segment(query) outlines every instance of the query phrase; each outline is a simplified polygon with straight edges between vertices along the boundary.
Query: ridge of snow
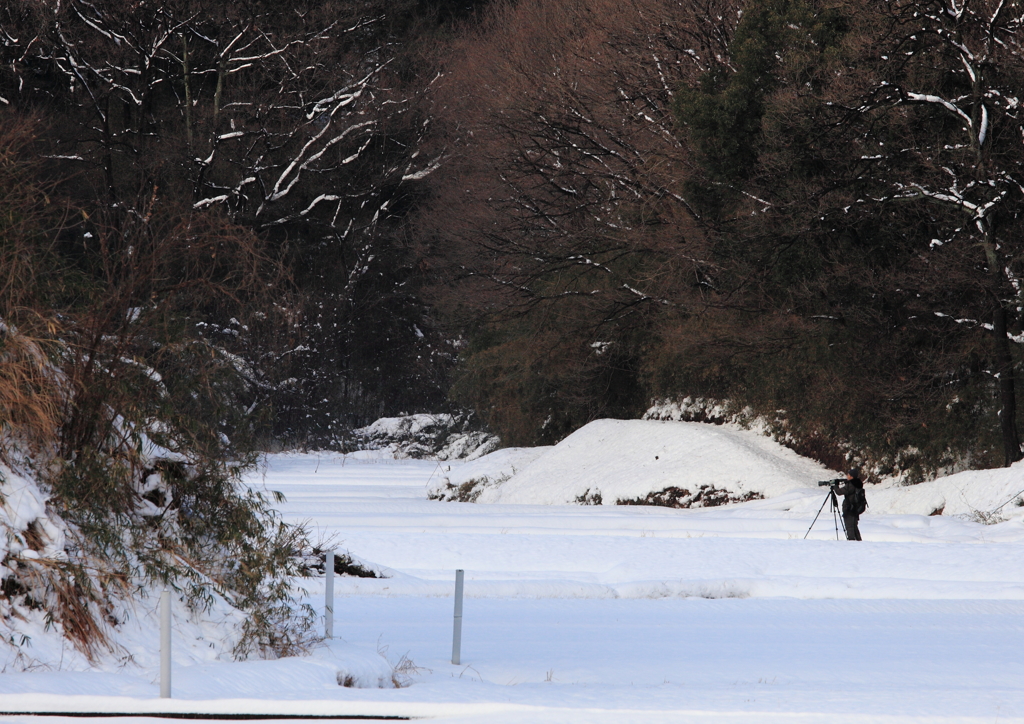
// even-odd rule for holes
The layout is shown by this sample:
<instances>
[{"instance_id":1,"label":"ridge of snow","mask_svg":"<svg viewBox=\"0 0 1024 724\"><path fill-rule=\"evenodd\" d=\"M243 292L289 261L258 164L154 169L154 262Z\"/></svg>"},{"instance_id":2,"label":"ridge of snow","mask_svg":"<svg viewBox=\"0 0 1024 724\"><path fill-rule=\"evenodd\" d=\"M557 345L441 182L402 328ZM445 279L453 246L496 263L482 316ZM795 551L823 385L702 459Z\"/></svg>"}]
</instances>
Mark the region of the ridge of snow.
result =
<instances>
[{"instance_id":1,"label":"ridge of snow","mask_svg":"<svg viewBox=\"0 0 1024 724\"><path fill-rule=\"evenodd\" d=\"M732 425L709 425L704 423L643 420L597 420L579 429L500 486L490 487L482 492L478 502L499 503L560 504L571 503L588 492L599 491L607 505L619 499L633 499L671 487L695 491L704 485L739 494L754 492L770 498L797 488L813 487L820 480L837 478L840 474L802 456L761 434Z\"/></svg>"}]
</instances>

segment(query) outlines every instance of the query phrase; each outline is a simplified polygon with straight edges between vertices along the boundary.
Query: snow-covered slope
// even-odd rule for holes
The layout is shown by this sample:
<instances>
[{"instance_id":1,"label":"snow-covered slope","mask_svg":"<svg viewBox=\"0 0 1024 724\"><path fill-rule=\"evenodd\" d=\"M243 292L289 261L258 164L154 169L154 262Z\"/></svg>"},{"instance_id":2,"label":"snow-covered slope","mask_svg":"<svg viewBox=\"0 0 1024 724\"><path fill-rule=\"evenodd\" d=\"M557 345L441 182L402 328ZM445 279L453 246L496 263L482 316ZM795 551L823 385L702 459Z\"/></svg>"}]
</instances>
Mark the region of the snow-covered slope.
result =
<instances>
[{"instance_id":1,"label":"snow-covered slope","mask_svg":"<svg viewBox=\"0 0 1024 724\"><path fill-rule=\"evenodd\" d=\"M550 445L528 448L511 447L498 450L461 465L450 465L445 467L443 475L433 480L428 489L428 498L450 501L476 502L484 489L501 485L550 450Z\"/></svg>"},{"instance_id":2,"label":"snow-covered slope","mask_svg":"<svg viewBox=\"0 0 1024 724\"><path fill-rule=\"evenodd\" d=\"M621 499L636 500L670 487L696 492L703 486L726 491L736 499L752 493L771 499L792 491L816 487L816 482L841 476L760 434L735 425L653 420L600 420L589 424L553 447L502 449L466 464L451 463L430 487L428 497L484 503L556 504L602 501L607 506ZM985 523L1024 519L1024 461L1009 468L964 472L908 487L893 481L867 486L870 514L957 516Z\"/></svg>"},{"instance_id":3,"label":"snow-covered slope","mask_svg":"<svg viewBox=\"0 0 1024 724\"><path fill-rule=\"evenodd\" d=\"M955 515L970 518L983 523L992 523L1014 519L1024 519L1024 460L1008 468L966 471L913 486L902 486L891 484L868 488L869 513L882 514Z\"/></svg>"},{"instance_id":4,"label":"snow-covered slope","mask_svg":"<svg viewBox=\"0 0 1024 724\"><path fill-rule=\"evenodd\" d=\"M598 491L604 504L614 504L617 500L642 498L649 493L674 487L696 492L703 486L710 486L739 496L750 493L772 497L796 488L813 487L817 481L839 477L839 473L801 456L761 434L730 425L642 420L597 420L575 432L502 484L484 489L477 502L503 503L563 504L594 497Z\"/></svg>"}]
</instances>

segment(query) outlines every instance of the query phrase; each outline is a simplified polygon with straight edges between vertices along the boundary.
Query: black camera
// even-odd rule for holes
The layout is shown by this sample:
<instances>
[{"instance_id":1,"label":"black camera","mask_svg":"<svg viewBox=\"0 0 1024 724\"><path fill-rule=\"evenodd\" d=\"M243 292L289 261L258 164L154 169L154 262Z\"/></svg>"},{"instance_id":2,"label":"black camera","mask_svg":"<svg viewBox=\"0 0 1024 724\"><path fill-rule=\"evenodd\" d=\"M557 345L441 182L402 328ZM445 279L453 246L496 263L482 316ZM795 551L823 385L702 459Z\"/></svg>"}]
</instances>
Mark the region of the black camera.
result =
<instances>
[{"instance_id":1,"label":"black camera","mask_svg":"<svg viewBox=\"0 0 1024 724\"><path fill-rule=\"evenodd\" d=\"M846 481L842 478L828 480L822 481L818 481L817 485L820 487L829 486L835 486L841 484Z\"/></svg>"}]
</instances>

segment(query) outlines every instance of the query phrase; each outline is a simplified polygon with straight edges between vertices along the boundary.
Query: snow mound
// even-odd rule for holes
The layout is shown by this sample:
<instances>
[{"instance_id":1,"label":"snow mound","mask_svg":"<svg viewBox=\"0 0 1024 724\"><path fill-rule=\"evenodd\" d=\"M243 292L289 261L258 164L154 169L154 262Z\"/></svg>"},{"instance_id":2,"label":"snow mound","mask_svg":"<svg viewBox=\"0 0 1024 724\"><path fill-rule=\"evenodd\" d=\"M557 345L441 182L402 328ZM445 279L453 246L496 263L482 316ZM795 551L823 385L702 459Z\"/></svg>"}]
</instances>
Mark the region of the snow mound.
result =
<instances>
[{"instance_id":1,"label":"snow mound","mask_svg":"<svg viewBox=\"0 0 1024 724\"><path fill-rule=\"evenodd\" d=\"M390 418L381 418L367 426L353 431L357 445L363 449L387 451L397 459L408 458L446 460L464 459L471 460L478 458L496 449L501 441L491 433L471 429L469 417L448 414L417 414Z\"/></svg>"},{"instance_id":2,"label":"snow mound","mask_svg":"<svg viewBox=\"0 0 1024 724\"><path fill-rule=\"evenodd\" d=\"M958 516L984 523L996 523L1024 517L1024 460L1008 468L966 471L911 486L901 486L893 482L883 488L868 487L869 514L903 514Z\"/></svg>"},{"instance_id":3,"label":"snow mound","mask_svg":"<svg viewBox=\"0 0 1024 724\"><path fill-rule=\"evenodd\" d=\"M427 499L449 501L476 502L485 488L500 485L518 473L523 471L538 458L552 448L547 446L528 448L507 448L495 451L457 467L450 467L446 473L428 487Z\"/></svg>"},{"instance_id":4,"label":"snow mound","mask_svg":"<svg viewBox=\"0 0 1024 724\"><path fill-rule=\"evenodd\" d=\"M32 478L21 475L0 462L0 525L5 533L0 539L0 579L6 579L23 561L60 561L68 559L65 550L65 537L62 521L58 518L50 516L46 503L47 497Z\"/></svg>"},{"instance_id":5,"label":"snow mound","mask_svg":"<svg viewBox=\"0 0 1024 724\"><path fill-rule=\"evenodd\" d=\"M839 477L839 473L803 457L760 434L731 425L710 425L701 423L642 420L597 420L579 429L501 485L484 488L477 502L498 503L554 504L581 502L612 504L619 500L634 500L672 487L695 492L706 486L740 496L754 493L767 497L815 485L817 481Z\"/></svg>"}]
</instances>

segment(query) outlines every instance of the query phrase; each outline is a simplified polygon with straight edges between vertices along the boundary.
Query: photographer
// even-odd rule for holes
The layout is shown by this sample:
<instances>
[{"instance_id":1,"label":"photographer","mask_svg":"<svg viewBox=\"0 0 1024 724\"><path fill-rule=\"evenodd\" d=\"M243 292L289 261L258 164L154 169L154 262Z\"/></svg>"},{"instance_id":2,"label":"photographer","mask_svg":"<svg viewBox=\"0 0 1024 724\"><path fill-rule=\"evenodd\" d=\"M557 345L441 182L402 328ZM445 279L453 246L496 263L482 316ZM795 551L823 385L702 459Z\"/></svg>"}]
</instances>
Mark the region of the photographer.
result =
<instances>
[{"instance_id":1,"label":"photographer","mask_svg":"<svg viewBox=\"0 0 1024 724\"><path fill-rule=\"evenodd\" d=\"M842 508L842 514L848 540L862 541L858 526L859 516L866 510L867 504L863 483L859 476L858 468L852 468L847 473L846 480L831 487L838 494L844 496Z\"/></svg>"}]
</instances>

